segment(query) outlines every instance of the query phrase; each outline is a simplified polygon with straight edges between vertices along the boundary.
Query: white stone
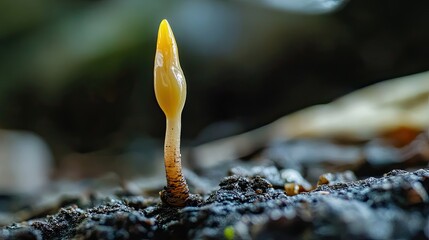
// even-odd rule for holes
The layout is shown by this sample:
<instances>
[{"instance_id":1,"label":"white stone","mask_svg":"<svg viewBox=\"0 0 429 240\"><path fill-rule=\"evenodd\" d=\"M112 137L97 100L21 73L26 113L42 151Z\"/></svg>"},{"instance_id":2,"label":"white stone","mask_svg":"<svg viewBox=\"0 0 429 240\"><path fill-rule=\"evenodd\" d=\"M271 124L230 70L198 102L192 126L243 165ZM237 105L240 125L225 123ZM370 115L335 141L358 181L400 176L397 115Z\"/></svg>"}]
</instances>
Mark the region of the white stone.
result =
<instances>
[{"instance_id":1,"label":"white stone","mask_svg":"<svg viewBox=\"0 0 429 240\"><path fill-rule=\"evenodd\" d=\"M46 143L38 136L30 132L18 131L0 130L0 194L30 194L41 190L48 183L52 165L52 155Z\"/></svg>"}]
</instances>

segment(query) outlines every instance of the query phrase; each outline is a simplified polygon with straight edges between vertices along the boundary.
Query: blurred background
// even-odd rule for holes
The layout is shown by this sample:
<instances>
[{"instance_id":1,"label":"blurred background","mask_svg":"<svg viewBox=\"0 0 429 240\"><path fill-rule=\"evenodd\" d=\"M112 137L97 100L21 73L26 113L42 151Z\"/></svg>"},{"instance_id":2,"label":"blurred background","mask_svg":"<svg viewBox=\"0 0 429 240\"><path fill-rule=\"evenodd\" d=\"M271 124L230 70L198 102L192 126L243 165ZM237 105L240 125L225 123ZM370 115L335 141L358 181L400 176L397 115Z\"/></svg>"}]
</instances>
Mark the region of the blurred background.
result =
<instances>
[{"instance_id":1,"label":"blurred background","mask_svg":"<svg viewBox=\"0 0 429 240\"><path fill-rule=\"evenodd\" d=\"M0 167L3 171L0 187L7 188L20 171L32 180L32 173L39 172L32 181L34 186L41 185L51 178L77 179L102 175L106 172L113 171L126 178L151 172L153 168L160 169L158 160L162 151L165 123L165 119L156 102L153 90L153 63L158 25L163 18L168 19L176 36L182 65L188 84L188 96L183 115L182 142L183 146L193 146L215 139L240 133L267 124L289 113L315 104L326 103L354 90L383 80L429 70L429 1L382 0L320 1L278 0L224 0L149 1L135 0L114 1L100 0L87 1L15 0L0 2L0 129Z\"/></svg>"}]
</instances>

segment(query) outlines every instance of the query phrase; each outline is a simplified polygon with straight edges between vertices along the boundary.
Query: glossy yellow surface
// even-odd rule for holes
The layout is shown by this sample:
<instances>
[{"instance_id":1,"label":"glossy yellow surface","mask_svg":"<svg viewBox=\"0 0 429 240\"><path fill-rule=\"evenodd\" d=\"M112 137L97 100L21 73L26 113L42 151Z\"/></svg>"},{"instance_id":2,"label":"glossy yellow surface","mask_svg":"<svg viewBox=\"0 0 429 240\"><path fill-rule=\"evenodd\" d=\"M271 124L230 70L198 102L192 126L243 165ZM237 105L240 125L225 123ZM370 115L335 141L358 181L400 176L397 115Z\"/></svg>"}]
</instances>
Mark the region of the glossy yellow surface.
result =
<instances>
[{"instance_id":1,"label":"glossy yellow surface","mask_svg":"<svg viewBox=\"0 0 429 240\"><path fill-rule=\"evenodd\" d=\"M185 206L189 198L189 190L185 179L182 172L180 148L181 116L186 97L186 82L182 70L180 66L178 52L176 42L172 31L167 21L163 20L160 25L158 35L154 68L154 87L156 96L158 103L165 114L167 119L166 124L166 131L164 147L164 159L167 182L167 187L160 193L161 199L164 203L177 207L181 207Z\"/></svg>"},{"instance_id":2,"label":"glossy yellow surface","mask_svg":"<svg viewBox=\"0 0 429 240\"><path fill-rule=\"evenodd\" d=\"M180 117L186 98L186 83L184 75L180 65L178 51L176 41L171 28L167 20L164 19L161 23L159 27L154 69L154 84L155 92L158 103L168 119L172 119Z\"/></svg>"}]
</instances>

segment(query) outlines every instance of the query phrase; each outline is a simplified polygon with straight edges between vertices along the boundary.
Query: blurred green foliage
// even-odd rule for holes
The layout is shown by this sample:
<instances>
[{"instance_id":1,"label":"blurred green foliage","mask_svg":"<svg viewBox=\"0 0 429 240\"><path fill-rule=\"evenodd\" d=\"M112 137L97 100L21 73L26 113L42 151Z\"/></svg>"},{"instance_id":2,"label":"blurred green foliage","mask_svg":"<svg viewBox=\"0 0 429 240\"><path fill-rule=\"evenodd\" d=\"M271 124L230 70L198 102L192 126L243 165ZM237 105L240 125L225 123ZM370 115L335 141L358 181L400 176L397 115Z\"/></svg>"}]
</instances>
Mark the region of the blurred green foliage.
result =
<instances>
[{"instance_id":1,"label":"blurred green foliage","mask_svg":"<svg viewBox=\"0 0 429 240\"><path fill-rule=\"evenodd\" d=\"M403 1L351 1L337 12L318 15L281 10L241 1L145 1L137 0L115 1L91 1L16 0L0 2L0 127L26 129L39 133L56 149L63 151L91 151L108 147L122 149L134 138L147 137L163 138L164 118L154 99L152 72L156 32L160 19L168 18L176 34L182 64L188 83L188 97L183 116L183 136L196 142L232 134L268 123L285 114L309 105L326 102L355 89L381 80L422 71L429 69L429 31L426 26L428 3L421 1L410 3ZM200 132L210 125L209 130Z\"/></svg>"}]
</instances>

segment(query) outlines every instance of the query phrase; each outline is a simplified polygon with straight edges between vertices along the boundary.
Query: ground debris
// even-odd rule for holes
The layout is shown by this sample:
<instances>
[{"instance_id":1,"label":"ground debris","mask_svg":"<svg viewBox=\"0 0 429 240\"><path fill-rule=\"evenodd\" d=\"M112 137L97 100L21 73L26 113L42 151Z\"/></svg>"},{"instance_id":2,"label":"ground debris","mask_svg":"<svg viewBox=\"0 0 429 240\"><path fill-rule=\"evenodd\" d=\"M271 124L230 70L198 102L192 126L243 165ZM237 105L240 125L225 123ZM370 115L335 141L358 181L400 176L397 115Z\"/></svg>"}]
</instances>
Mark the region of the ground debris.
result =
<instances>
[{"instance_id":1,"label":"ground debris","mask_svg":"<svg viewBox=\"0 0 429 240\"><path fill-rule=\"evenodd\" d=\"M327 173L320 176L318 182L317 181L317 186L324 185L324 184L333 185L339 183L355 181L358 180L352 171L343 171L345 172L333 173Z\"/></svg>"},{"instance_id":2,"label":"ground debris","mask_svg":"<svg viewBox=\"0 0 429 240\"><path fill-rule=\"evenodd\" d=\"M288 197L282 189L277 189L266 179L260 176L250 176L234 175L226 177L220 182L218 189L205 196L198 205L179 208L162 205L159 200L145 198L141 196L126 196L97 200L95 206L90 204L86 207L67 206L54 215L21 223L16 223L0 229L0 239L218 239L235 237L233 239L332 239L404 239L429 238L427 229L429 221L429 170L423 169L412 172L394 170L379 178L371 178L355 181L340 181L336 183L320 185L314 190Z\"/></svg>"}]
</instances>

